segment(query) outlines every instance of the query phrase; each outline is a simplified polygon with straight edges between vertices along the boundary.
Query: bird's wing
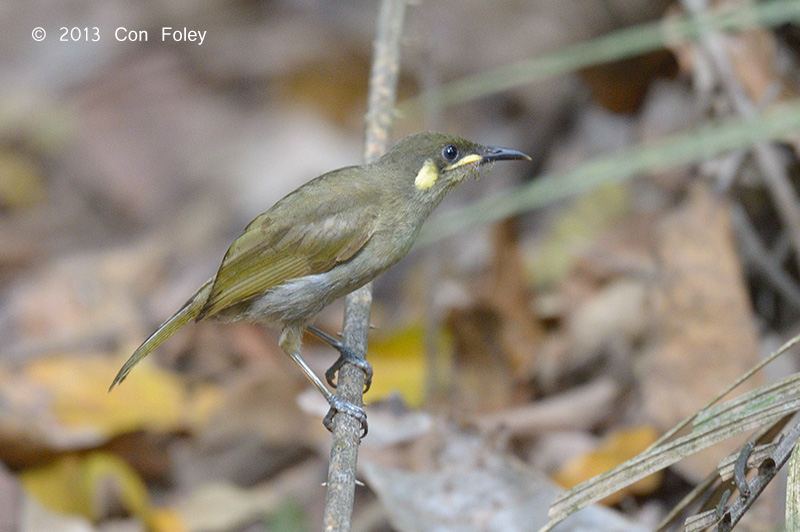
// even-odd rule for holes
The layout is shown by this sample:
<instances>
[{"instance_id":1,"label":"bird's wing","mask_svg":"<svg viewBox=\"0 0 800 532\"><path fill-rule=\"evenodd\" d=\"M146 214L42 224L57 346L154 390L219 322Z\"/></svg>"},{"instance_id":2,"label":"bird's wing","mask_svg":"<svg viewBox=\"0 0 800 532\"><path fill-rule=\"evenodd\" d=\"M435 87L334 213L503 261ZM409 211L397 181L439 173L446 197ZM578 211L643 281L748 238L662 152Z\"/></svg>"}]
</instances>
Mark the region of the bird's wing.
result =
<instances>
[{"instance_id":1,"label":"bird's wing","mask_svg":"<svg viewBox=\"0 0 800 532\"><path fill-rule=\"evenodd\" d=\"M207 301L196 319L210 317L231 306L254 297L290 279L326 272L336 265L349 259L363 247L373 235L377 218L377 209L355 208L351 200L344 200L323 202L313 206L316 210L312 216L300 216L306 222L292 225L290 220L296 220L299 216L283 216L282 209L271 209L257 218L247 226L244 232L230 247L217 274Z\"/></svg>"}]
</instances>

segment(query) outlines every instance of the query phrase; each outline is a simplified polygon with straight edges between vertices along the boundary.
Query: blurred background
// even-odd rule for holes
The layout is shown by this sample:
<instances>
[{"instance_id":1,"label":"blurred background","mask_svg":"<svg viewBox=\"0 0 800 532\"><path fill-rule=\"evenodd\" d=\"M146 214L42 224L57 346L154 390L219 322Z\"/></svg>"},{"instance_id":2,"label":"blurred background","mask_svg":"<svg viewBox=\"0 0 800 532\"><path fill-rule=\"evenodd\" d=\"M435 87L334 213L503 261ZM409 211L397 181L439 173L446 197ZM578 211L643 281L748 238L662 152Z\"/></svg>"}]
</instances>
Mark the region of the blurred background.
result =
<instances>
[{"instance_id":1,"label":"blurred background","mask_svg":"<svg viewBox=\"0 0 800 532\"><path fill-rule=\"evenodd\" d=\"M772 141L725 151L710 145L704 158L696 148L737 120L794 112L800 74L800 16L790 2L674 0L475 1L427 0L407 7L395 140L416 130L435 129L530 153L533 163L498 165L487 178L456 189L432 218L420 246L376 283L369 356L376 376L367 396L370 433L362 443L354 531L537 530L560 486L571 486L640 452L794 333L800 312L797 127L767 134ZM165 343L110 394L105 392L124 359L216 270L228 246L250 220L311 177L360 161L369 68L378 5L364 1L250 0L168 2L4 0L0 13L0 531L303 531L320 529L330 438L320 422L328 407L276 345L278 331L247 324L194 323ZM742 442L714 446L566 521L563 528L647 530ZM504 202L479 203L482 198L522 196L543 174L563 188L514 209L516 216L491 223L462 222L468 214L500 219ZM783 522L782 487L776 481L746 516L745 529L771 529ZM724 32L712 28L692 40L669 25L714 13L757 13ZM337 354L309 337L305 357L321 374ZM342 304L338 301L322 313L315 324L333 333L341 329ZM753 380L753 385L796 370L792 356ZM600 160L590 184L568 172ZM661 159L622 170L645 153Z\"/></svg>"}]
</instances>

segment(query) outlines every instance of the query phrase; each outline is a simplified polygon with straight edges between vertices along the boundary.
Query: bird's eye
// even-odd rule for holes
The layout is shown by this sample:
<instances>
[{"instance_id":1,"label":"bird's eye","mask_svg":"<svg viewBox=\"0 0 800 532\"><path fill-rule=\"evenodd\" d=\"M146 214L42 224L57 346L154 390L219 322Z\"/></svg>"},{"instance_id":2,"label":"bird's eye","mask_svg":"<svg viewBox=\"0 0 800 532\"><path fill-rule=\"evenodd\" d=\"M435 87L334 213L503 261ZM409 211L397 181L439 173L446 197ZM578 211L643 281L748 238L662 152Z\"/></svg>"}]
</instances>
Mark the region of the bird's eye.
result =
<instances>
[{"instance_id":1,"label":"bird's eye","mask_svg":"<svg viewBox=\"0 0 800 532\"><path fill-rule=\"evenodd\" d=\"M452 161L456 160L459 154L458 148L452 145L449 145L444 148L442 152L442 156L447 160L452 162Z\"/></svg>"}]
</instances>

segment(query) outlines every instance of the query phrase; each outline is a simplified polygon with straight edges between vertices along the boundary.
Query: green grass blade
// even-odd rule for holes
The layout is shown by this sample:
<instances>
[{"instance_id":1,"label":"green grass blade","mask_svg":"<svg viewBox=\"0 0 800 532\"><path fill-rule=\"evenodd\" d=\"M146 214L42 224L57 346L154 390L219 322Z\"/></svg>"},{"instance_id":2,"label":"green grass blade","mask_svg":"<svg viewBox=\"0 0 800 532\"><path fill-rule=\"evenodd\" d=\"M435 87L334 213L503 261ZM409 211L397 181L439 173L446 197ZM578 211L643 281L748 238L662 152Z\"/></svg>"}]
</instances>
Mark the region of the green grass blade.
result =
<instances>
[{"instance_id":1,"label":"green grass blade","mask_svg":"<svg viewBox=\"0 0 800 532\"><path fill-rule=\"evenodd\" d=\"M709 31L741 31L759 27L769 27L800 20L800 3L796 0L778 0L750 4L698 17L667 18L663 20L617 31L586 42L582 42L544 56L506 65L490 71L479 73L445 85L439 89L402 102L399 107L401 114L413 114L434 105L444 107L452 106L532 83L538 80L576 71L586 67L635 56L672 45L689 42Z\"/></svg>"},{"instance_id":2,"label":"green grass blade","mask_svg":"<svg viewBox=\"0 0 800 532\"><path fill-rule=\"evenodd\" d=\"M426 225L418 240L419 244L429 244L458 232L525 212L593 189L600 186L629 179L637 175L671 168L708 159L729 151L747 147L759 141L779 139L793 132L800 132L800 102L776 106L771 112L755 119L743 119L702 126L693 131L672 136L650 145L640 145L614 155L597 158L566 172L544 175L530 182L440 216Z\"/></svg>"}]
</instances>

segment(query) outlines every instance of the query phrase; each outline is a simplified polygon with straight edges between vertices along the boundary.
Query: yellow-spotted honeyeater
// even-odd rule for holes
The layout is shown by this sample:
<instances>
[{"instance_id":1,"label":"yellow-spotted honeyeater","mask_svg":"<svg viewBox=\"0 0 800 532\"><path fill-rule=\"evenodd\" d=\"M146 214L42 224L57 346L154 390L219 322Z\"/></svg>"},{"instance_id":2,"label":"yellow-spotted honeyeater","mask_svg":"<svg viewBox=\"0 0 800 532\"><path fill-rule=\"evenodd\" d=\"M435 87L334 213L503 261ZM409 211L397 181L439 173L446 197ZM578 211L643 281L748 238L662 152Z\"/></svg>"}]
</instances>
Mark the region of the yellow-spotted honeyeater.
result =
<instances>
[{"instance_id":1,"label":"yellow-spotted honeyeater","mask_svg":"<svg viewBox=\"0 0 800 532\"><path fill-rule=\"evenodd\" d=\"M330 302L364 285L401 259L410 249L427 217L453 187L469 177L478 177L482 166L493 161L531 158L521 152L511 149L483 146L456 136L434 132L420 132L403 138L375 163L341 168L315 178L289 194L251 222L229 248L217 273L201 286L191 298L138 348L121 368L109 390L122 381L137 363L189 321L213 318L228 321L264 322L283 326L278 343L332 406L325 424L329 428L334 412L343 412L356 417L366 432L366 415L361 407L343 401L330 391L305 363L300 354L302 336L305 329L339 350L341 356L325 375L332 387L335 374L344 362L353 363L365 371L367 389L373 372L364 358L353 353L337 340L310 325L314 317Z\"/></svg>"}]
</instances>

